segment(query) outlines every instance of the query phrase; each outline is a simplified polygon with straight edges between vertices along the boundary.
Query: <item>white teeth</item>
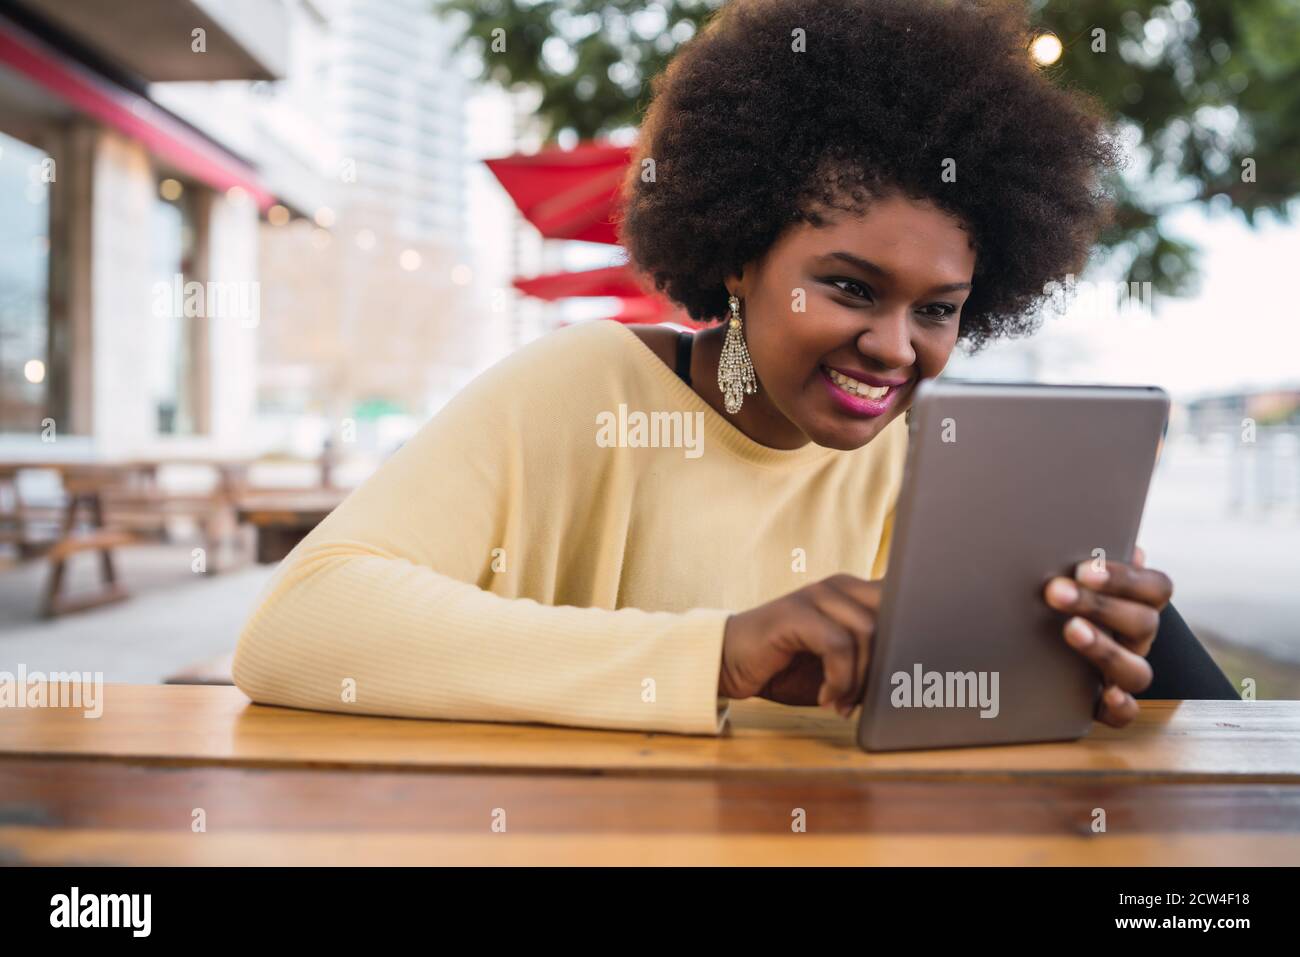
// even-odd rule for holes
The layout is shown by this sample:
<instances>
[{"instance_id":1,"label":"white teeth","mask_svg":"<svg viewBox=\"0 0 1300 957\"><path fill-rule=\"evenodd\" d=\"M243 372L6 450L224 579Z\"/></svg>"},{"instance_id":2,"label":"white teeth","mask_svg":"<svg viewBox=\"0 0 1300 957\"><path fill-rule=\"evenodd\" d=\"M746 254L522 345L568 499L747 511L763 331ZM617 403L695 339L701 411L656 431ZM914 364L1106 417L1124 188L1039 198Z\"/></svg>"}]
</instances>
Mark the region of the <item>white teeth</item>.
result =
<instances>
[{"instance_id":1,"label":"white teeth","mask_svg":"<svg viewBox=\"0 0 1300 957\"><path fill-rule=\"evenodd\" d=\"M828 368L827 372L834 383L841 388L857 396L872 399L879 399L888 394L890 387L873 387Z\"/></svg>"}]
</instances>

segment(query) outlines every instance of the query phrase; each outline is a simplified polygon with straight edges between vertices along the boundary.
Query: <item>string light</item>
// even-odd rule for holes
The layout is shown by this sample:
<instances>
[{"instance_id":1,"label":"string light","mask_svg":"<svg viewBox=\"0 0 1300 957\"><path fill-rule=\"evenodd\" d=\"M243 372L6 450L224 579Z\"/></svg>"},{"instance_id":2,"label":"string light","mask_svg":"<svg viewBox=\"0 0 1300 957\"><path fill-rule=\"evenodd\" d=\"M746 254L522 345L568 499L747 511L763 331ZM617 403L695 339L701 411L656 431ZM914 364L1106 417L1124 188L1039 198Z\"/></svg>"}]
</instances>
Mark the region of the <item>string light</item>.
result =
<instances>
[{"instance_id":1,"label":"string light","mask_svg":"<svg viewBox=\"0 0 1300 957\"><path fill-rule=\"evenodd\" d=\"M1030 55L1039 65L1048 66L1058 61L1063 51L1063 47L1059 37L1049 31L1035 37L1030 46Z\"/></svg>"}]
</instances>

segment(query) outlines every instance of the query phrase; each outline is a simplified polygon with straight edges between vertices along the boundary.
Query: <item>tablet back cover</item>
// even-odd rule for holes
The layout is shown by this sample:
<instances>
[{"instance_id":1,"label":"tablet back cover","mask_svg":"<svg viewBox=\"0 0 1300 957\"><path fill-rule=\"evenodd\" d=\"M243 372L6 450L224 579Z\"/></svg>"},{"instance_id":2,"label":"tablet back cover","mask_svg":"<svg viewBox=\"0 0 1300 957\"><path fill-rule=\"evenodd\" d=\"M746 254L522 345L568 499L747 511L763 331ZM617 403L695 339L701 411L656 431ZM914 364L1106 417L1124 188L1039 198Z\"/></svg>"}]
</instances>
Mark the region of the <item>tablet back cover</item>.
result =
<instances>
[{"instance_id":1,"label":"tablet back cover","mask_svg":"<svg viewBox=\"0 0 1300 957\"><path fill-rule=\"evenodd\" d=\"M1130 561L1168 412L1167 394L1157 388L1066 387L934 381L922 384L913 415L907 473L899 502L880 618L873 644L858 742L870 751L1074 739L1089 732L1100 690L1098 675L1062 638L1065 616L1049 608L1041 598L1045 583L1054 575L1072 576L1075 563L1102 554L1109 560Z\"/></svg>"}]
</instances>

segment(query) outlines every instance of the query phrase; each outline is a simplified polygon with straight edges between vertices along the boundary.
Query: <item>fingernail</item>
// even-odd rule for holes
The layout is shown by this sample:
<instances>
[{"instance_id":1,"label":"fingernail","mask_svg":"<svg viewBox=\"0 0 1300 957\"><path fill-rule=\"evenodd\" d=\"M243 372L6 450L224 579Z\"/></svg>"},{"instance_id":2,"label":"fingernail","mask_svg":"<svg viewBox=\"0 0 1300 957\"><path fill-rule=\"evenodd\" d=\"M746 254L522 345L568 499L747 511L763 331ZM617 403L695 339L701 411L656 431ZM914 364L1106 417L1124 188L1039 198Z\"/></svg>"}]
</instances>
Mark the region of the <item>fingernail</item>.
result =
<instances>
[{"instance_id":1,"label":"fingernail","mask_svg":"<svg viewBox=\"0 0 1300 957\"><path fill-rule=\"evenodd\" d=\"M1051 581L1048 590L1048 597L1054 601L1058 606L1071 606L1078 600L1079 594L1078 588L1071 580L1064 578L1056 578Z\"/></svg>"},{"instance_id":2,"label":"fingernail","mask_svg":"<svg viewBox=\"0 0 1300 957\"><path fill-rule=\"evenodd\" d=\"M1110 705L1117 708L1125 705L1127 700L1127 693L1118 687L1114 686L1107 691L1107 700Z\"/></svg>"},{"instance_id":3,"label":"fingernail","mask_svg":"<svg viewBox=\"0 0 1300 957\"><path fill-rule=\"evenodd\" d=\"M1074 617L1067 622L1064 631L1067 640L1073 647L1082 649L1092 644L1095 639L1095 634L1092 628L1082 618Z\"/></svg>"},{"instance_id":4,"label":"fingernail","mask_svg":"<svg viewBox=\"0 0 1300 957\"><path fill-rule=\"evenodd\" d=\"M1105 584L1110 576L1104 564L1100 568L1093 561L1083 561L1076 566L1075 576L1080 582L1090 586L1100 586Z\"/></svg>"}]
</instances>

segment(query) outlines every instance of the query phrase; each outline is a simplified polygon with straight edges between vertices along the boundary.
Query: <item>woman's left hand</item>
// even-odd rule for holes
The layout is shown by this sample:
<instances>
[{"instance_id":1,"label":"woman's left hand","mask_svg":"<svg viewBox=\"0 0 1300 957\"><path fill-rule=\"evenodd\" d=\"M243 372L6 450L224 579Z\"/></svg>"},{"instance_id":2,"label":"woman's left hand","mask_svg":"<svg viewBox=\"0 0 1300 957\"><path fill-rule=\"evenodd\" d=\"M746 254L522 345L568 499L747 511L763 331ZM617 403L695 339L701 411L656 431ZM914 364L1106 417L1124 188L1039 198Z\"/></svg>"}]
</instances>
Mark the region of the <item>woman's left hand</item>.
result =
<instances>
[{"instance_id":1,"label":"woman's left hand","mask_svg":"<svg viewBox=\"0 0 1300 957\"><path fill-rule=\"evenodd\" d=\"M1162 572L1145 568L1142 550L1135 549L1133 564L1106 561L1103 567L1089 559L1076 566L1074 579L1059 577L1050 580L1045 589L1045 599L1051 607L1071 615L1063 627L1065 641L1099 670L1105 684L1096 719L1119 728L1135 719L1140 709L1133 695L1146 689L1152 681L1153 672L1146 659L1159 628L1159 612L1169 603L1174 587L1169 577Z\"/></svg>"}]
</instances>

